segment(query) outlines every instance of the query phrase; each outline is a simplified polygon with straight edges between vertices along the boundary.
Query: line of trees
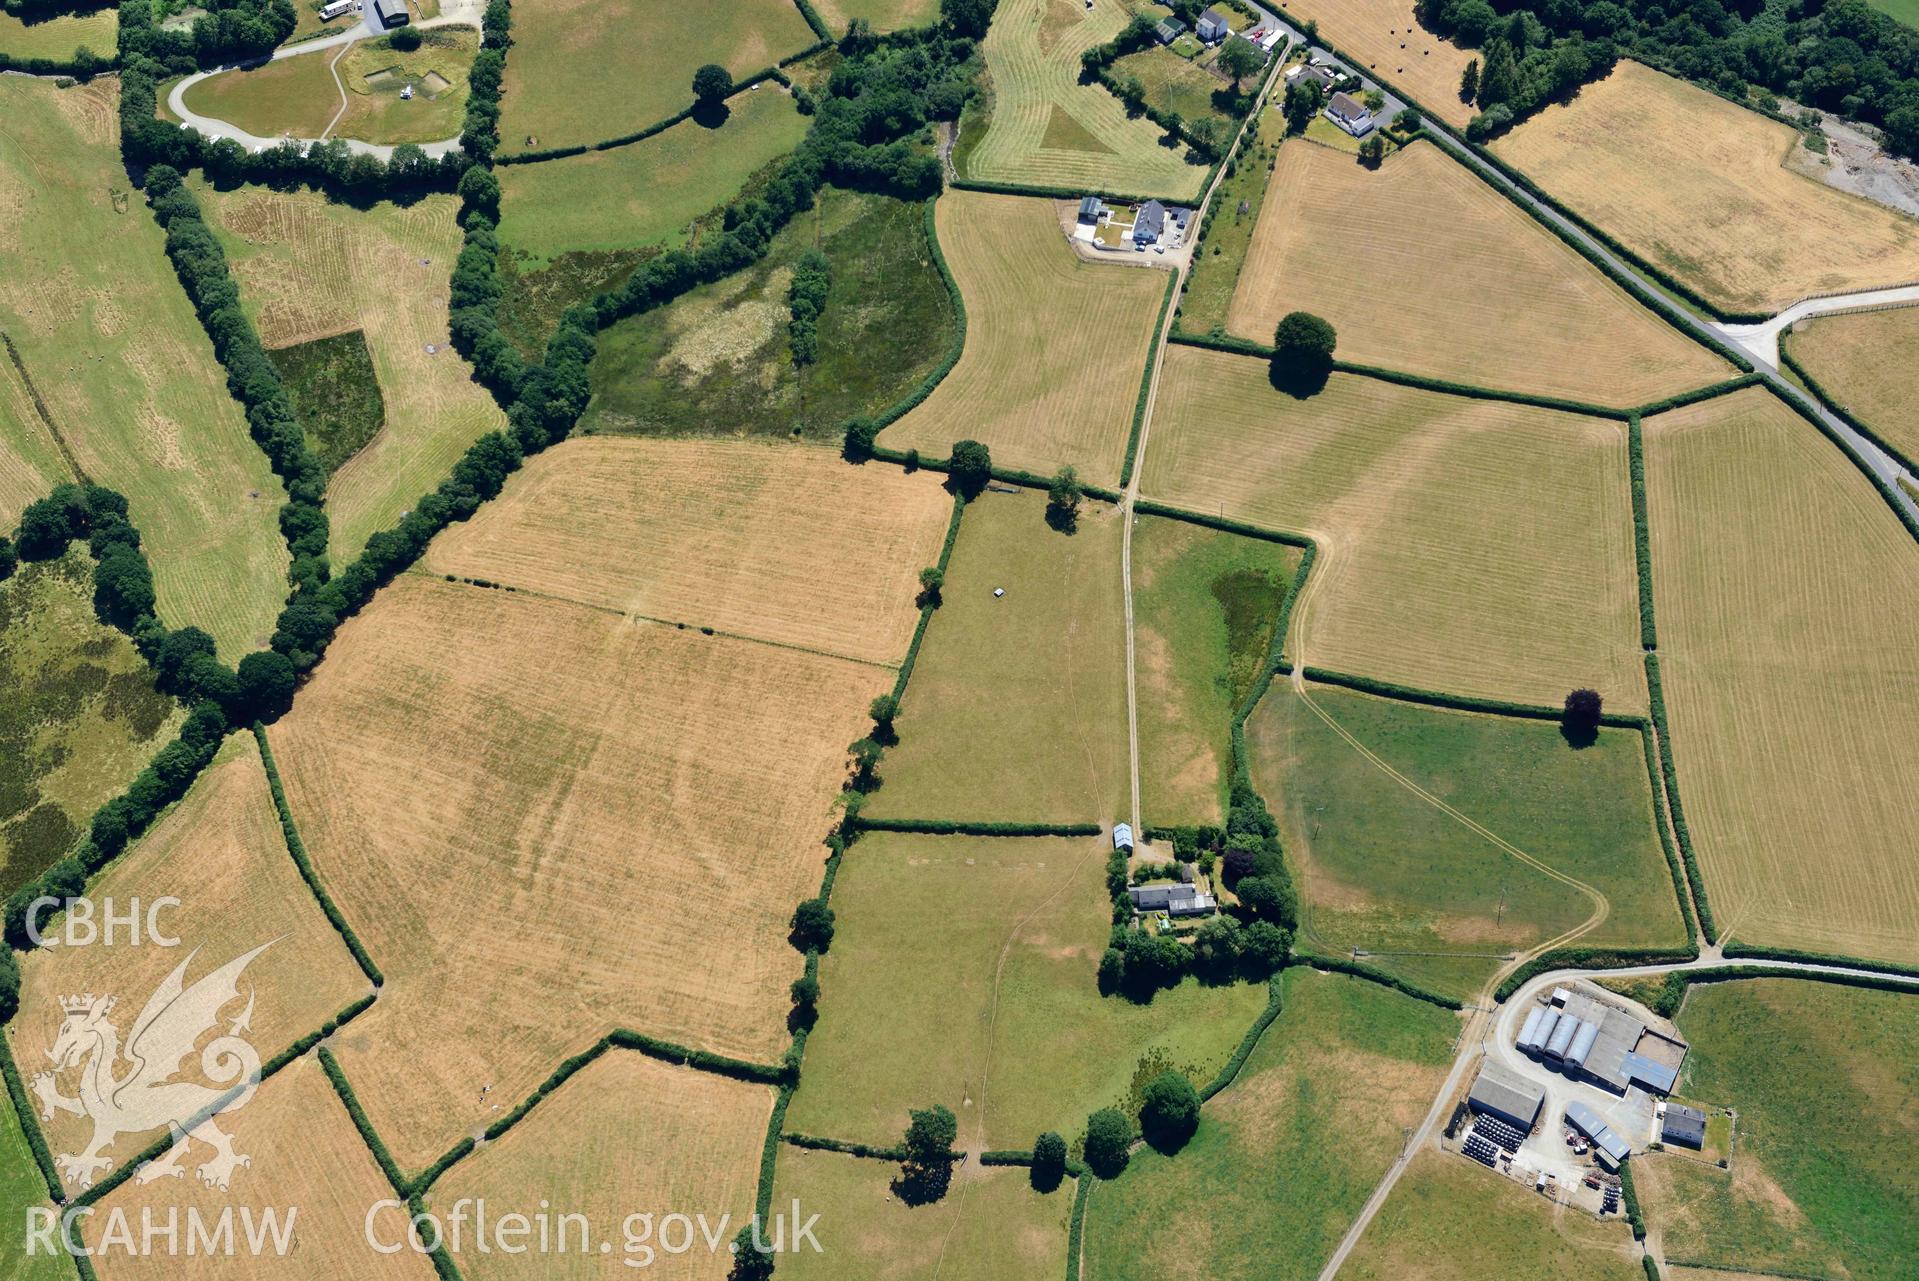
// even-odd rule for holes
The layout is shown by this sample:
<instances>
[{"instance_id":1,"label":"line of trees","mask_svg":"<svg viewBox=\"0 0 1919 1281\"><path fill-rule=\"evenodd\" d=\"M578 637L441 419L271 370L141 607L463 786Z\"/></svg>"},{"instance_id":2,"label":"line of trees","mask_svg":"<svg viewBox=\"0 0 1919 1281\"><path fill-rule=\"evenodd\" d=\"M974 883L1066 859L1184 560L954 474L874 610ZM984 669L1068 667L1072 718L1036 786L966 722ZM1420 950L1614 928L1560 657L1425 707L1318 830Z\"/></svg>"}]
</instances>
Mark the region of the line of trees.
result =
<instances>
[{"instance_id":1,"label":"line of trees","mask_svg":"<svg viewBox=\"0 0 1919 1281\"><path fill-rule=\"evenodd\" d=\"M1483 56L1470 62L1462 76L1460 98L1482 108L1468 126L1468 136L1479 141L1496 135L1550 102L1567 100L1584 83L1608 74L1617 59L1616 45L1603 30L1589 34L1576 23L1559 30L1550 29L1528 10L1505 5L1511 12L1502 13L1486 0L1418 0L1415 13L1424 25L1466 47L1480 49Z\"/></svg>"},{"instance_id":2,"label":"line of trees","mask_svg":"<svg viewBox=\"0 0 1919 1281\"><path fill-rule=\"evenodd\" d=\"M831 285L831 265L822 252L814 248L802 254L796 262L788 291L789 321L789 343L794 363L800 365L816 364L819 355L818 321L825 308Z\"/></svg>"}]
</instances>

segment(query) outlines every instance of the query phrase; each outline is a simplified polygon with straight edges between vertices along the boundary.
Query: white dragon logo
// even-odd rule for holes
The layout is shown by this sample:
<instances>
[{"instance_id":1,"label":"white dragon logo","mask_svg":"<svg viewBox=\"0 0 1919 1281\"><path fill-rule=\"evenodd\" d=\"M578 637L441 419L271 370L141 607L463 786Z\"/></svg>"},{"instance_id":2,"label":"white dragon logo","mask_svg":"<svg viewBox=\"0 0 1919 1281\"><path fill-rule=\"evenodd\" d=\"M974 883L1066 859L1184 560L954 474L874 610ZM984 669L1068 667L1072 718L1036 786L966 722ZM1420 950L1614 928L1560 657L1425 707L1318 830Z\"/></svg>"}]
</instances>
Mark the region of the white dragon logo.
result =
<instances>
[{"instance_id":1,"label":"white dragon logo","mask_svg":"<svg viewBox=\"0 0 1919 1281\"><path fill-rule=\"evenodd\" d=\"M162 1156L143 1165L135 1176L140 1183L183 1173L179 1162L196 1139L213 1153L196 1171L205 1185L225 1191L236 1167L250 1165L250 1158L234 1151L232 1137L215 1126L215 1118L242 1109L257 1090L262 1066L257 1051L239 1034L249 1030L255 996L249 987L245 1009L198 1053L201 1072L213 1085L176 1079L203 1034L217 1025L221 1009L239 996L239 976L272 941L232 960L187 987L183 978L198 949L188 955L157 988L134 1022L122 1050L119 1031L109 1017L116 998L87 995L60 998L64 1018L48 1056L55 1068L38 1073L30 1082L45 1121L59 1111L91 1119L95 1128L84 1152L55 1157L63 1179L82 1188L91 1187L96 1174L114 1164L104 1153L123 1134L139 1135L165 1127L173 1133L173 1144ZM77 1097L62 1094L59 1076L78 1067ZM243 1087L224 1105L216 1106L237 1085ZM128 1067L116 1075L123 1059Z\"/></svg>"}]
</instances>

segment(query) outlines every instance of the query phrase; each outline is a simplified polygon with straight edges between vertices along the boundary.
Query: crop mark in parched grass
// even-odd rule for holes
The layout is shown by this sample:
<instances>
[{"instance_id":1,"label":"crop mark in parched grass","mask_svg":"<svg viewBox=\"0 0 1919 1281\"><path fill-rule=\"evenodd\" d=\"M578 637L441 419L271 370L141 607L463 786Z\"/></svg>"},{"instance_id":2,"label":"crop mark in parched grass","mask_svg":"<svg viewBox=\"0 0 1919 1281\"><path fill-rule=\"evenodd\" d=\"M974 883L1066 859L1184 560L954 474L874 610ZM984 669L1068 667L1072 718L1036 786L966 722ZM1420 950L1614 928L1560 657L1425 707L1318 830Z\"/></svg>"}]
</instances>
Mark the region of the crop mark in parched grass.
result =
<instances>
[{"instance_id":1,"label":"crop mark in parched grass","mask_svg":"<svg viewBox=\"0 0 1919 1281\"><path fill-rule=\"evenodd\" d=\"M4 343L8 355L41 420L48 430L55 446L71 474L84 484L92 484L91 479L74 456L30 374L10 334L0 329L0 343Z\"/></svg>"}]
</instances>

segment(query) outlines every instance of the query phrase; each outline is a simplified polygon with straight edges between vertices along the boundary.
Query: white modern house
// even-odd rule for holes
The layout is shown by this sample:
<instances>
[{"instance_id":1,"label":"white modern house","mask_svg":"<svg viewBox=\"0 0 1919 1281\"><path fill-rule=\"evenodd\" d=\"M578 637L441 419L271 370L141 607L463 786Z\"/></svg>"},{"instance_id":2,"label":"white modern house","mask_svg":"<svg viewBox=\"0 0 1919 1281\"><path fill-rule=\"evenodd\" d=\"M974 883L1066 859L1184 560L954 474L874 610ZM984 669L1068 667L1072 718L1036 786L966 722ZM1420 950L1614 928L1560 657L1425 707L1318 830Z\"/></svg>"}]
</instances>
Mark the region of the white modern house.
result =
<instances>
[{"instance_id":1,"label":"white modern house","mask_svg":"<svg viewBox=\"0 0 1919 1281\"><path fill-rule=\"evenodd\" d=\"M1232 32L1227 20L1217 9L1208 7L1202 14L1195 25L1195 32L1199 39L1208 44L1215 44L1221 42Z\"/></svg>"},{"instance_id":2,"label":"white modern house","mask_svg":"<svg viewBox=\"0 0 1919 1281\"><path fill-rule=\"evenodd\" d=\"M1373 115L1363 102L1343 91L1332 95L1324 113L1328 119L1354 137L1363 137L1377 126Z\"/></svg>"}]
</instances>

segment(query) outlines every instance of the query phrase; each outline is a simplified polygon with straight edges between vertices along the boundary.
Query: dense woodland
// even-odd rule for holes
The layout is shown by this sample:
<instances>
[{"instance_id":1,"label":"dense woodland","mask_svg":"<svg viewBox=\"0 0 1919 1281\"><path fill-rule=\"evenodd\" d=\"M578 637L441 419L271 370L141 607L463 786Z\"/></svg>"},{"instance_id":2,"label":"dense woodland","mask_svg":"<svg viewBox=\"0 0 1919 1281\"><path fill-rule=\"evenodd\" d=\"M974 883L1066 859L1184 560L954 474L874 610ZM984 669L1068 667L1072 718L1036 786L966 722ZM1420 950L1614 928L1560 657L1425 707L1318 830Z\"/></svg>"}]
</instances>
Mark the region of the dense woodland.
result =
<instances>
[{"instance_id":1,"label":"dense woodland","mask_svg":"<svg viewBox=\"0 0 1919 1281\"><path fill-rule=\"evenodd\" d=\"M1919 33L1858 0L1494 0L1418 0L1420 21L1462 45L1481 50L1474 92L1466 95L1482 109L1473 131L1483 138L1609 71L1617 57L1626 55L1712 86L1736 98L1782 96L1811 107L1883 127L1890 147L1903 155L1919 155Z\"/></svg>"}]
</instances>

